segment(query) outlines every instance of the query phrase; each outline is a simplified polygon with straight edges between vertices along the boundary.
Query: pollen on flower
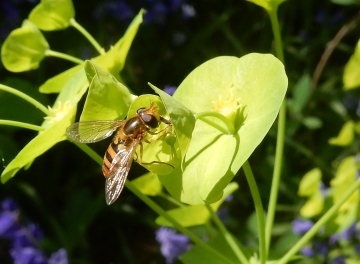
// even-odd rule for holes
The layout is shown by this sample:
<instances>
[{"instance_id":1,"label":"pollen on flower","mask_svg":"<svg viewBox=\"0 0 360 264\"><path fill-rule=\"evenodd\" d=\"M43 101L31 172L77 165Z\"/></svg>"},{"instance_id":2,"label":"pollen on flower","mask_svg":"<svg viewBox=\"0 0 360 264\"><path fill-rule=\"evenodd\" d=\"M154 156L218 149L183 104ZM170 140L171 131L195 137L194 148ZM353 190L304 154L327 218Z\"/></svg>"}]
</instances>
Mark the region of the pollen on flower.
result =
<instances>
[{"instance_id":1,"label":"pollen on flower","mask_svg":"<svg viewBox=\"0 0 360 264\"><path fill-rule=\"evenodd\" d=\"M225 100L220 94L219 97L216 101L213 101L214 109L214 111L219 113L228 118L228 119L232 119L235 115L237 111L241 108L242 104L239 104L240 98L235 98L232 91L230 91L230 95Z\"/></svg>"},{"instance_id":2,"label":"pollen on flower","mask_svg":"<svg viewBox=\"0 0 360 264\"><path fill-rule=\"evenodd\" d=\"M48 107L50 114L47 116L43 118L51 123L56 123L60 121L69 111L70 109L70 105L68 101L67 101L64 103L63 103L59 101L56 105L57 106L53 108L49 106Z\"/></svg>"}]
</instances>

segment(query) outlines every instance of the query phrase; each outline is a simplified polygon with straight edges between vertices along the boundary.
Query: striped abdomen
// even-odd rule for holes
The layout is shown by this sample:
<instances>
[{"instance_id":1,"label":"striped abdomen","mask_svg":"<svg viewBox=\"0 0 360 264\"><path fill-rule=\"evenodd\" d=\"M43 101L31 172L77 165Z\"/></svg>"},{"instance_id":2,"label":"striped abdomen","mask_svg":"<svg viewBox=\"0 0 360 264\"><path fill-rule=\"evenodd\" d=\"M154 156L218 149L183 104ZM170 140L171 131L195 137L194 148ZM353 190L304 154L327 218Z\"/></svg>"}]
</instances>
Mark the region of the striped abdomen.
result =
<instances>
[{"instance_id":1,"label":"striped abdomen","mask_svg":"<svg viewBox=\"0 0 360 264\"><path fill-rule=\"evenodd\" d=\"M122 154L118 152L122 152L125 154L127 151L129 145L131 145L133 140L129 139L131 140L124 141L118 140L117 142L113 141L112 142L109 146L105 153L104 157L104 161L102 169L104 176L107 178L109 174L109 171L114 159L117 154L121 155ZM118 157L117 157L118 163L121 159L122 158Z\"/></svg>"}]
</instances>

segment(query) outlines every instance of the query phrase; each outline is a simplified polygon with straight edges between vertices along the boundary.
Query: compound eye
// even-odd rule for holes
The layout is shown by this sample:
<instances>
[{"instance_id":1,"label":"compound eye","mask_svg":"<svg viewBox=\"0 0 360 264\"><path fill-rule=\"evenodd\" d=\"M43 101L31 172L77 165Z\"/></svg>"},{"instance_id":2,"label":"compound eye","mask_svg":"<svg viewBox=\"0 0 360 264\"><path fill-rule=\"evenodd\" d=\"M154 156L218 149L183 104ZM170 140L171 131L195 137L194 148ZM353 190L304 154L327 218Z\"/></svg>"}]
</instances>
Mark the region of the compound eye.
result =
<instances>
[{"instance_id":1,"label":"compound eye","mask_svg":"<svg viewBox=\"0 0 360 264\"><path fill-rule=\"evenodd\" d=\"M156 117L154 115L148 114L141 112L140 111L140 116L143 121L144 121L146 125L152 128L157 128L158 126L158 121Z\"/></svg>"}]
</instances>

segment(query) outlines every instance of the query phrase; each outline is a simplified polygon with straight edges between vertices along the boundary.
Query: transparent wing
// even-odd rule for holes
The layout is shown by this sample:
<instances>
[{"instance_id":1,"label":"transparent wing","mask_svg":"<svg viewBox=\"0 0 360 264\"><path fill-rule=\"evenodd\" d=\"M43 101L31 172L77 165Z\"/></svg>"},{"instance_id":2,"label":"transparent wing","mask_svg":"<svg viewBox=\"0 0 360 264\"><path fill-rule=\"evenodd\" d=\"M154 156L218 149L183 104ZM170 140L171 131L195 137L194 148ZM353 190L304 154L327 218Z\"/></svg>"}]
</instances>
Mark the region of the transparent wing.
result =
<instances>
[{"instance_id":1,"label":"transparent wing","mask_svg":"<svg viewBox=\"0 0 360 264\"><path fill-rule=\"evenodd\" d=\"M124 120L100 120L96 121L84 121L75 123L68 127L66 131L67 136L71 139L83 143L92 143L100 141L112 135L115 130L124 124Z\"/></svg>"},{"instance_id":2,"label":"transparent wing","mask_svg":"<svg viewBox=\"0 0 360 264\"><path fill-rule=\"evenodd\" d=\"M113 159L109 171L109 173L106 179L105 187L105 191L106 203L109 205L113 203L119 196L123 188L128 174L133 160L134 153L139 142L138 140L134 140L131 144L127 146L123 146L123 149L120 150Z\"/></svg>"}]
</instances>

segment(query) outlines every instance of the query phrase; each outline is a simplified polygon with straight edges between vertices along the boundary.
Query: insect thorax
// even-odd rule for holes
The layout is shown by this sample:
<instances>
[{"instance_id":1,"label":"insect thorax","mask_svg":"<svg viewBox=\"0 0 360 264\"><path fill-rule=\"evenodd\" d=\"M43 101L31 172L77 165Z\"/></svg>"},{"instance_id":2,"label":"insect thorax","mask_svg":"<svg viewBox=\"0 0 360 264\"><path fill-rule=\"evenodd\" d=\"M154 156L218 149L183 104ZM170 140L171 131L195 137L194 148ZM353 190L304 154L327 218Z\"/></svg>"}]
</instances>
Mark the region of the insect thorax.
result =
<instances>
[{"instance_id":1,"label":"insect thorax","mask_svg":"<svg viewBox=\"0 0 360 264\"><path fill-rule=\"evenodd\" d=\"M125 124L123 128L123 133L125 137L132 137L134 138L140 133L146 132L147 128L137 115L136 117L130 118Z\"/></svg>"}]
</instances>

